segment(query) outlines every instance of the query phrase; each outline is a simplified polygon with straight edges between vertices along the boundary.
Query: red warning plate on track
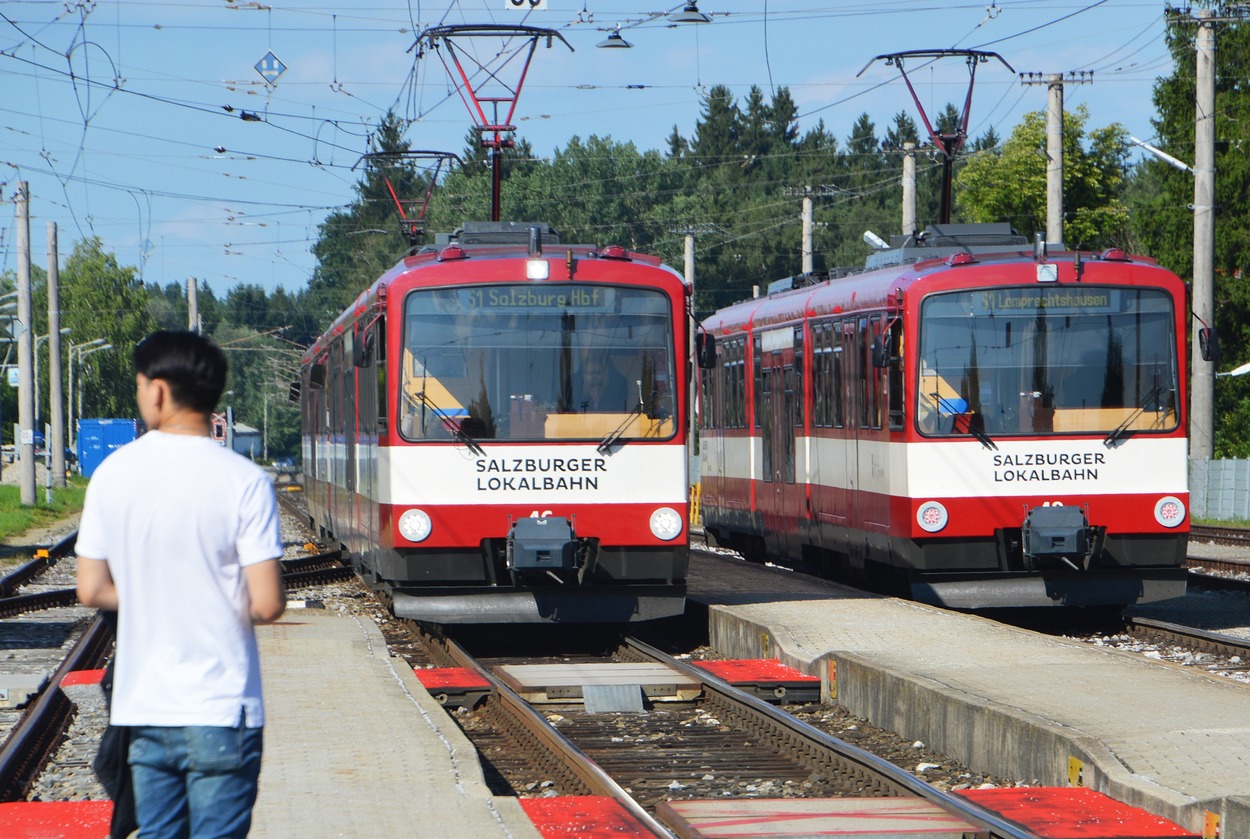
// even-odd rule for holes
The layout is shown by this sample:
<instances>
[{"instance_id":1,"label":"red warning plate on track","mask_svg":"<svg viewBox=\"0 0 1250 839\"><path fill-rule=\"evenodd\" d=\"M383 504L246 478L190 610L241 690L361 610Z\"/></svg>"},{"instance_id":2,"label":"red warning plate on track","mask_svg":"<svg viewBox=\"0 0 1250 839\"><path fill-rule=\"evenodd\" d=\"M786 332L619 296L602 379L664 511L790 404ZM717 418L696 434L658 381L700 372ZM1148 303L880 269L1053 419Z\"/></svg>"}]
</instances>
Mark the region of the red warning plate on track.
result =
<instances>
[{"instance_id":1,"label":"red warning plate on track","mask_svg":"<svg viewBox=\"0 0 1250 839\"><path fill-rule=\"evenodd\" d=\"M749 687L756 696L770 702L814 702L820 699L820 679L783 664L776 660L720 660L698 661L692 663L740 689Z\"/></svg>"},{"instance_id":2,"label":"red warning plate on track","mask_svg":"<svg viewBox=\"0 0 1250 839\"><path fill-rule=\"evenodd\" d=\"M526 814L545 839L628 839L632 837L654 837L654 833L639 822L614 799L600 796L568 796L562 797L521 799L520 803Z\"/></svg>"},{"instance_id":3,"label":"red warning plate on track","mask_svg":"<svg viewBox=\"0 0 1250 839\"><path fill-rule=\"evenodd\" d=\"M771 659L767 660L753 659L749 660L711 660L690 662L732 684L766 682L792 682L798 684L819 684L820 678L805 674L794 668Z\"/></svg>"},{"instance_id":4,"label":"red warning plate on track","mask_svg":"<svg viewBox=\"0 0 1250 839\"><path fill-rule=\"evenodd\" d=\"M824 799L753 799L666 801L657 806L656 815L684 839L724 839L749 836L794 839L821 836L851 837L861 839L872 837L914 839L960 839L967 835L985 835L985 827L960 818L933 804L917 799L893 798L828 798Z\"/></svg>"},{"instance_id":5,"label":"red warning plate on track","mask_svg":"<svg viewBox=\"0 0 1250 839\"><path fill-rule=\"evenodd\" d=\"M99 684L101 681L105 671L102 669L91 669L89 670L78 670L67 673L61 680L61 687L67 687L80 685Z\"/></svg>"},{"instance_id":6,"label":"red warning plate on track","mask_svg":"<svg viewBox=\"0 0 1250 839\"><path fill-rule=\"evenodd\" d=\"M1016 822L1043 839L1153 839L1157 837L1200 837L1172 822L1135 807L1117 801L1097 791L1079 788L1005 788L960 790L959 794L1006 819Z\"/></svg>"},{"instance_id":7,"label":"red warning plate on track","mask_svg":"<svg viewBox=\"0 0 1250 839\"><path fill-rule=\"evenodd\" d=\"M449 689L473 689L480 688L489 689L492 685L478 673L467 668L432 668L430 669L415 669L414 673L418 680L430 691Z\"/></svg>"},{"instance_id":8,"label":"red warning plate on track","mask_svg":"<svg viewBox=\"0 0 1250 839\"><path fill-rule=\"evenodd\" d=\"M105 839L109 834L109 825L113 806L111 801L75 801L71 802L22 802L0 803L0 834L7 839L46 839L51 836L60 839Z\"/></svg>"},{"instance_id":9,"label":"red warning plate on track","mask_svg":"<svg viewBox=\"0 0 1250 839\"><path fill-rule=\"evenodd\" d=\"M433 668L429 669L414 669L414 674L430 694L444 707L456 707L473 708L490 694L492 690L491 684L478 672L465 668Z\"/></svg>"}]
</instances>

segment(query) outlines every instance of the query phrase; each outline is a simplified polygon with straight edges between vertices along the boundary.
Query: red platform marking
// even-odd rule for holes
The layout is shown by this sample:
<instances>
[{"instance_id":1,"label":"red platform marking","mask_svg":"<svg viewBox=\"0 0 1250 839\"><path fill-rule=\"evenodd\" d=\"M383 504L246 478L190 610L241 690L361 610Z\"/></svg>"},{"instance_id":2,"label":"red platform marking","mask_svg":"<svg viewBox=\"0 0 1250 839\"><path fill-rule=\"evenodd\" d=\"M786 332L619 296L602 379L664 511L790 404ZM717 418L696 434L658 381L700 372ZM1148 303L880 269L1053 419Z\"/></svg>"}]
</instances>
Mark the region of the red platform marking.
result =
<instances>
[{"instance_id":1,"label":"red platform marking","mask_svg":"<svg viewBox=\"0 0 1250 839\"><path fill-rule=\"evenodd\" d=\"M107 839L113 804L109 801L76 801L72 802L22 802L0 803L0 834L7 839Z\"/></svg>"},{"instance_id":2,"label":"red platform marking","mask_svg":"<svg viewBox=\"0 0 1250 839\"><path fill-rule=\"evenodd\" d=\"M627 839L631 837L654 837L654 833L640 823L614 799L600 796L568 796L562 797L521 799L520 803L525 813L545 839Z\"/></svg>"},{"instance_id":3,"label":"red platform marking","mask_svg":"<svg viewBox=\"0 0 1250 839\"><path fill-rule=\"evenodd\" d=\"M433 668L429 669L414 669L414 673L418 679L427 690L462 689L471 689L476 688L491 689L490 683L477 672L466 668Z\"/></svg>"},{"instance_id":4,"label":"red platform marking","mask_svg":"<svg viewBox=\"0 0 1250 839\"><path fill-rule=\"evenodd\" d=\"M102 669L85 670L71 671L64 676L61 681L61 686L64 687L81 685L100 684L105 671Z\"/></svg>"},{"instance_id":5,"label":"red platform marking","mask_svg":"<svg viewBox=\"0 0 1250 839\"><path fill-rule=\"evenodd\" d=\"M1184 829L1171 821L1155 816L1144 810L1117 801L1089 788L1002 788L960 790L959 794L1047 839L1115 839L1122 837L1149 839L1156 837L1196 837L1200 835Z\"/></svg>"},{"instance_id":6,"label":"red platform marking","mask_svg":"<svg viewBox=\"0 0 1250 839\"><path fill-rule=\"evenodd\" d=\"M766 682L790 682L819 683L820 679L814 676L810 676L794 668L771 660L724 660L694 661L693 664L712 673L731 684Z\"/></svg>"}]
</instances>

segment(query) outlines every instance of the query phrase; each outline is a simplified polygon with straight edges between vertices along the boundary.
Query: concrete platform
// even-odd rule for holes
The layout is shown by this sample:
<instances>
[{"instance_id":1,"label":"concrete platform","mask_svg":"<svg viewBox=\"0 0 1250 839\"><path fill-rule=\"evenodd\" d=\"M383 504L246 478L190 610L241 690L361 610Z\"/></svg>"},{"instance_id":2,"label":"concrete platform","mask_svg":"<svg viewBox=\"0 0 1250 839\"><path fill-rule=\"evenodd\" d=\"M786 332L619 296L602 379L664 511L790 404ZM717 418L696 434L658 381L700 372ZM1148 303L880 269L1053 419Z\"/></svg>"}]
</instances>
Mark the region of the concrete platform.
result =
<instances>
[{"instance_id":1,"label":"concrete platform","mask_svg":"<svg viewBox=\"0 0 1250 839\"><path fill-rule=\"evenodd\" d=\"M730 578L719 561L692 556L690 599L707 605L711 643L725 656L774 658L822 679L822 692L854 713L981 770L1059 787L1076 782L1172 821L1197 834L1218 819L1223 839L1250 839L1250 688L1203 672L1003 626L992 621L889 598L876 597L794 574L784 595L750 595L752 575L770 572L743 562L736 564L731 585L717 582Z\"/></svg>"},{"instance_id":2,"label":"concrete platform","mask_svg":"<svg viewBox=\"0 0 1250 839\"><path fill-rule=\"evenodd\" d=\"M397 836L441 839L453 836L537 838L541 836L515 798L494 796L486 786L474 747L402 661L389 658L382 635L374 623L316 610L290 611L281 623L258 628L267 708L264 755L251 839L289 839L293 837L336 837Z\"/></svg>"}]
</instances>

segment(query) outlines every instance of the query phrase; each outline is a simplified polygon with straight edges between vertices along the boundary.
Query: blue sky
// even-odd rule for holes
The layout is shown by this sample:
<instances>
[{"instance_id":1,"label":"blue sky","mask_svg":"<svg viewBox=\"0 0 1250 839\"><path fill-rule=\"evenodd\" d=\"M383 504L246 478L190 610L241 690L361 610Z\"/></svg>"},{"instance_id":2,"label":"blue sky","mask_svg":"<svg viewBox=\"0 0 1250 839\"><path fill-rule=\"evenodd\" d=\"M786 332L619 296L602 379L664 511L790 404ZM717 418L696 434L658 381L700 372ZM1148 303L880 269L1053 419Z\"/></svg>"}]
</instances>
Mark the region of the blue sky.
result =
<instances>
[{"instance_id":1,"label":"blue sky","mask_svg":"<svg viewBox=\"0 0 1250 839\"><path fill-rule=\"evenodd\" d=\"M163 284L195 276L221 296L239 282L299 290L315 268L309 248L327 211L350 203L369 129L389 107L414 121L407 135L413 147L461 152L472 120L441 60L412 49L417 34L439 24L521 24L558 30L570 43L536 50L513 120L540 156L592 133L661 150L674 125L690 137L707 87L725 83L742 99L753 84L769 91L787 85L799 107L801 132L822 120L841 139L862 112L870 113L881 133L896 112L919 116L897 70L877 61L857 76L876 54L963 47L997 52L1019 73L1093 72L1093 83L1067 86L1066 107L1088 106L1088 129L1118 122L1142 140L1152 138L1152 84L1172 70L1165 44L1164 3L1126 0L995 0L991 3L927 0L700 0L711 23L671 25L662 14L674 6L593 0L546 0L546 9L526 14L512 9L513 0L363 0L358 4L313 0L293 3L232 0L105 0L77 5L59 0L0 1L0 271L16 271L13 195L19 180L30 182L34 265L46 265L46 222L58 223L62 257L85 236L98 236L122 264L139 268L145 281ZM978 69L969 130L975 137L991 126L1004 138L1027 112L1045 109L1045 86L1027 87L1001 64L989 63ZM907 66L920 98L931 114L965 96L968 71L959 59ZM271 86L254 67L270 51L287 69ZM633 49L596 49L618 23ZM472 42L485 60L501 42ZM515 62L499 72L511 84Z\"/></svg>"}]
</instances>

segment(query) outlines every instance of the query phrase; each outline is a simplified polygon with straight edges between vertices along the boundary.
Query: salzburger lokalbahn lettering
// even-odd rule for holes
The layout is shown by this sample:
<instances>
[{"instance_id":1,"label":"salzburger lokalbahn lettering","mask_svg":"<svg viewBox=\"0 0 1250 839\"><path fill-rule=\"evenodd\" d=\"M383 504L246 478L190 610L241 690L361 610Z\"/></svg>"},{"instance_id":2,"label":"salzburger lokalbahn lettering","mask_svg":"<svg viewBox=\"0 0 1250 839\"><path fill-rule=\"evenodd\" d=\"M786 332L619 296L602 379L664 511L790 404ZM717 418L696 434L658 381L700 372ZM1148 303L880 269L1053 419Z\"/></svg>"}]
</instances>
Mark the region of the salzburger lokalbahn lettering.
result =
<instances>
[{"instance_id":1,"label":"salzburger lokalbahn lettering","mask_svg":"<svg viewBox=\"0 0 1250 839\"><path fill-rule=\"evenodd\" d=\"M493 458L479 459L476 463L476 471L480 473L543 473L562 472L573 473L606 472L606 460L602 458L573 458L551 457L549 458Z\"/></svg>"}]
</instances>

